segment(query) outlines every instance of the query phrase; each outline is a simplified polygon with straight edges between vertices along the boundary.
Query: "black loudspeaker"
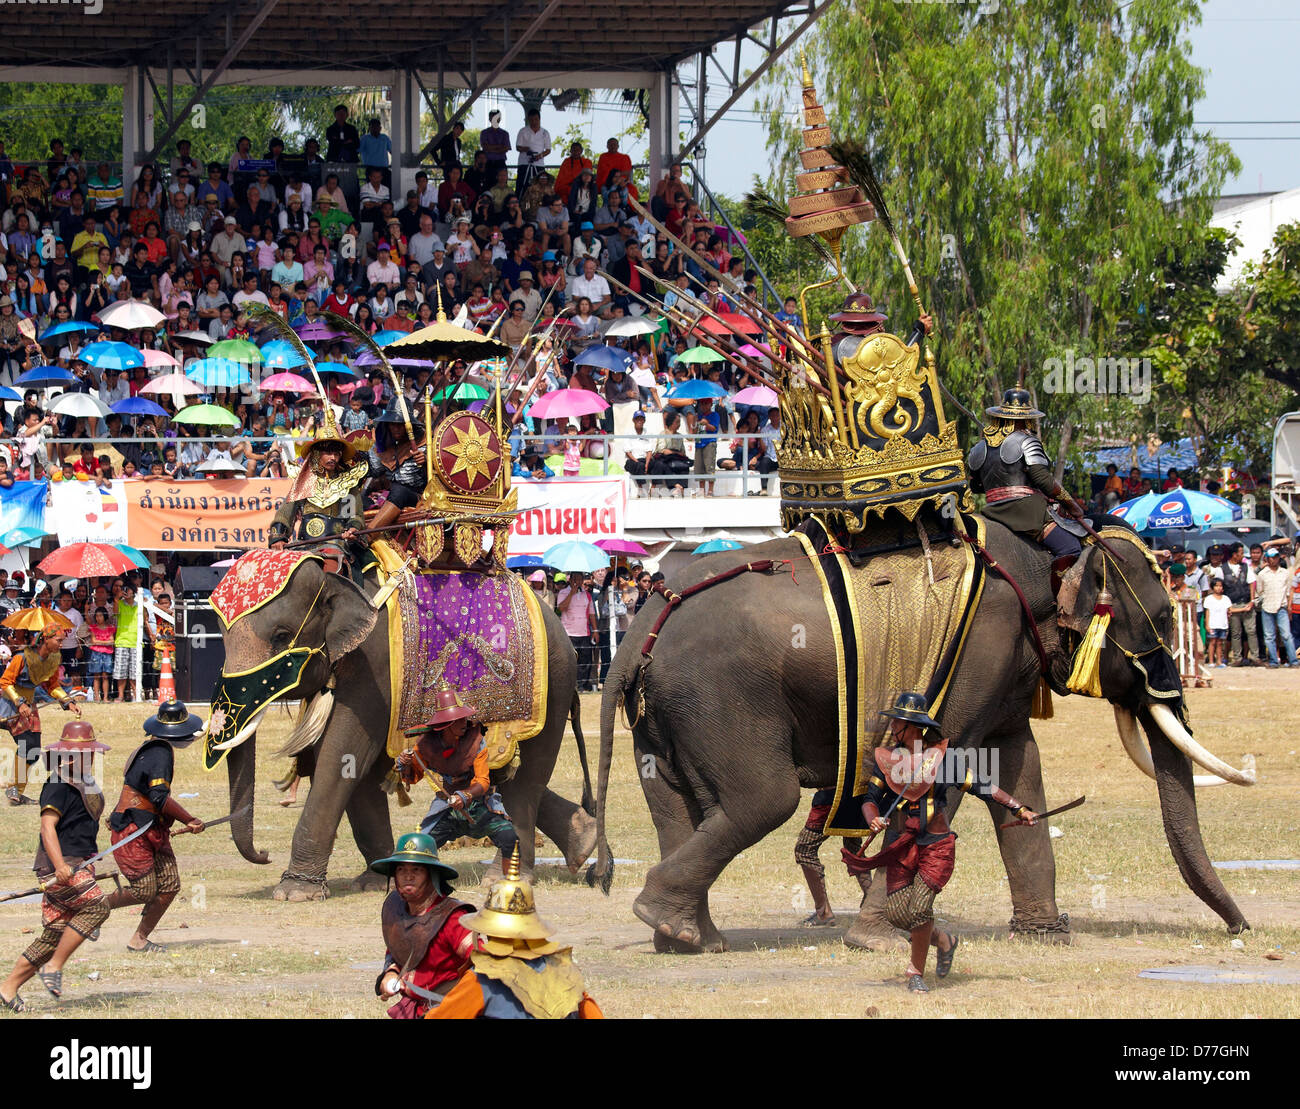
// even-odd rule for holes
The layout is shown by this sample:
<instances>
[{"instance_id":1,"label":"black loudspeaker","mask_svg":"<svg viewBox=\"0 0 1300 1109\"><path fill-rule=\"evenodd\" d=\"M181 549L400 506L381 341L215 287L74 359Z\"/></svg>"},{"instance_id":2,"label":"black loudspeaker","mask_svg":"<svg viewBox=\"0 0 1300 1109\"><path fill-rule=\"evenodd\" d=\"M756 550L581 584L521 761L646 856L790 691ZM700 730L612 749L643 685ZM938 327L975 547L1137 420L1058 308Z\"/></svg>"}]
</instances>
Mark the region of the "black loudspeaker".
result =
<instances>
[{"instance_id":1,"label":"black loudspeaker","mask_svg":"<svg viewBox=\"0 0 1300 1109\"><path fill-rule=\"evenodd\" d=\"M212 593L226 572L227 567L195 566L181 566L178 571L175 584L177 593L183 597L205 597Z\"/></svg>"},{"instance_id":2,"label":"black loudspeaker","mask_svg":"<svg viewBox=\"0 0 1300 1109\"><path fill-rule=\"evenodd\" d=\"M176 638L176 654L175 679L178 699L187 703L209 703L220 678L225 656L220 624L215 612L208 605L190 603L182 607L183 619Z\"/></svg>"}]
</instances>

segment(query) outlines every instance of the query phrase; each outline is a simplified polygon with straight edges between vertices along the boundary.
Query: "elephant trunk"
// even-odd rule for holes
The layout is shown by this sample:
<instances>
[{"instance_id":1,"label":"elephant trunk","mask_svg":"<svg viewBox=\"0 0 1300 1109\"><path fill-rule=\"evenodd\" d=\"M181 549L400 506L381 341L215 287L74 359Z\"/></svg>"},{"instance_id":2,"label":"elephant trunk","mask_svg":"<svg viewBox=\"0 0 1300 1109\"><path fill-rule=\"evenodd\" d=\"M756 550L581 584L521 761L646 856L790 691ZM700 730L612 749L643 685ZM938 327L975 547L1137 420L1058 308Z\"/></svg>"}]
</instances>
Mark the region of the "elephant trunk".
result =
<instances>
[{"instance_id":1,"label":"elephant trunk","mask_svg":"<svg viewBox=\"0 0 1300 1109\"><path fill-rule=\"evenodd\" d=\"M1209 859L1202 838L1196 804L1191 761L1163 731L1151 709L1141 711L1140 719L1148 738L1167 841L1185 883L1206 904L1225 920L1231 933L1236 934L1250 927L1220 880Z\"/></svg>"},{"instance_id":2,"label":"elephant trunk","mask_svg":"<svg viewBox=\"0 0 1300 1109\"><path fill-rule=\"evenodd\" d=\"M266 864L271 860L268 854L255 848L253 840L254 816L253 806L256 763L256 737L255 733L244 742L230 749L226 759L229 777L229 790L231 811L237 814L231 821L231 834L238 851L248 861L258 864Z\"/></svg>"}]
</instances>

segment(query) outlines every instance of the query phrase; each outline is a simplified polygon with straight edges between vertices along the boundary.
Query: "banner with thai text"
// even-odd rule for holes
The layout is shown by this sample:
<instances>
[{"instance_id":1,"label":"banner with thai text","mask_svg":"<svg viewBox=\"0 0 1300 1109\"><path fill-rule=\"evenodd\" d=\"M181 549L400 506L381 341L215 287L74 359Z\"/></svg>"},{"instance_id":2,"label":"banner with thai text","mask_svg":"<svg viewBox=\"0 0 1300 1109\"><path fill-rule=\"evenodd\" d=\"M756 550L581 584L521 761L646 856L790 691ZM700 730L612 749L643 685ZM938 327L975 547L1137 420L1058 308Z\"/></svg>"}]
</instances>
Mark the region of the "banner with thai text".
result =
<instances>
[{"instance_id":1,"label":"banner with thai text","mask_svg":"<svg viewBox=\"0 0 1300 1109\"><path fill-rule=\"evenodd\" d=\"M542 554L557 543L578 540L594 543L602 539L621 538L625 529L626 489L623 477L585 479L556 479L544 481L516 481L512 486L518 493L519 515L512 526L509 549L511 554Z\"/></svg>"},{"instance_id":2,"label":"banner with thai text","mask_svg":"<svg viewBox=\"0 0 1300 1109\"><path fill-rule=\"evenodd\" d=\"M236 480L140 480L124 482L127 520L127 543L141 550L243 550L267 546L267 532L275 511L288 495L291 483L288 479Z\"/></svg>"},{"instance_id":3,"label":"banner with thai text","mask_svg":"<svg viewBox=\"0 0 1300 1109\"><path fill-rule=\"evenodd\" d=\"M50 483L50 496L45 518L44 530L57 534L61 546L81 542L128 543L125 481L118 479L103 487L92 481L59 481Z\"/></svg>"}]
</instances>

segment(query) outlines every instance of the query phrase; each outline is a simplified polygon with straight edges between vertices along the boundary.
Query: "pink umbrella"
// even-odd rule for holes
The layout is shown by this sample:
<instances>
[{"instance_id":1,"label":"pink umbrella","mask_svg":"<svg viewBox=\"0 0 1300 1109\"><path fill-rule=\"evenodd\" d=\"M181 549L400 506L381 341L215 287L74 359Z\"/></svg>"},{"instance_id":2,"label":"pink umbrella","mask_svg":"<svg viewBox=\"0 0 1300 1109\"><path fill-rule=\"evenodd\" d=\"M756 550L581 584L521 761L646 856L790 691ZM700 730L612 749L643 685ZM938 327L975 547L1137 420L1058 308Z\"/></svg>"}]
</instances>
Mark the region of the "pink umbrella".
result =
<instances>
[{"instance_id":1,"label":"pink umbrella","mask_svg":"<svg viewBox=\"0 0 1300 1109\"><path fill-rule=\"evenodd\" d=\"M198 395L204 392L204 388L181 373L169 373L150 380L147 384L141 387L140 392L147 393L182 395Z\"/></svg>"},{"instance_id":2,"label":"pink umbrella","mask_svg":"<svg viewBox=\"0 0 1300 1109\"><path fill-rule=\"evenodd\" d=\"M280 372L269 376L262 381L258 387L261 392L280 392L313 393L317 391L315 385L300 375L290 372Z\"/></svg>"},{"instance_id":3,"label":"pink umbrella","mask_svg":"<svg viewBox=\"0 0 1300 1109\"><path fill-rule=\"evenodd\" d=\"M533 403L527 414L529 418L552 419L564 417L578 417L602 412L609 407L608 402L594 392L578 388L566 388L547 393Z\"/></svg>"},{"instance_id":4,"label":"pink umbrella","mask_svg":"<svg viewBox=\"0 0 1300 1109\"><path fill-rule=\"evenodd\" d=\"M167 352L150 348L146 348L141 351L145 367L176 367L181 364L177 359Z\"/></svg>"},{"instance_id":5,"label":"pink umbrella","mask_svg":"<svg viewBox=\"0 0 1300 1109\"><path fill-rule=\"evenodd\" d=\"M779 398L776 392L765 386L751 386L737 392L732 399L734 404L741 405L747 405L770 408L777 407L779 403Z\"/></svg>"},{"instance_id":6,"label":"pink umbrella","mask_svg":"<svg viewBox=\"0 0 1300 1109\"><path fill-rule=\"evenodd\" d=\"M640 544L634 541L623 539L607 539L597 541L596 546L611 554L623 554L641 556L648 556L649 552Z\"/></svg>"},{"instance_id":7,"label":"pink umbrella","mask_svg":"<svg viewBox=\"0 0 1300 1109\"><path fill-rule=\"evenodd\" d=\"M347 338L346 334L334 330L322 320L314 320L301 328L298 334L300 339L306 342L313 342L334 340Z\"/></svg>"},{"instance_id":8,"label":"pink umbrella","mask_svg":"<svg viewBox=\"0 0 1300 1109\"><path fill-rule=\"evenodd\" d=\"M771 355L771 350L764 344L752 344L748 343L739 348L738 353L750 358L757 358Z\"/></svg>"}]
</instances>

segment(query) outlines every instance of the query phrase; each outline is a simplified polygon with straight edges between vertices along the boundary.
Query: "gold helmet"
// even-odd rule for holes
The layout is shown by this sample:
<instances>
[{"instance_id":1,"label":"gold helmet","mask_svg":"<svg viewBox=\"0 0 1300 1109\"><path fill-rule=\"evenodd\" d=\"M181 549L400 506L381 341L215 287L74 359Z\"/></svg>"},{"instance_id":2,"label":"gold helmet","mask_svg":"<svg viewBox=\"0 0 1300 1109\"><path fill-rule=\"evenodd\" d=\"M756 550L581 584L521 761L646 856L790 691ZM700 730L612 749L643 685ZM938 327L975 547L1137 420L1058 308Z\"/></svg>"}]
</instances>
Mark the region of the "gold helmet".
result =
<instances>
[{"instance_id":1,"label":"gold helmet","mask_svg":"<svg viewBox=\"0 0 1300 1109\"><path fill-rule=\"evenodd\" d=\"M481 935L480 947L489 954L505 956L518 950L531 957L548 954L560 949L548 940L554 932L537 914L531 881L521 878L517 844L501 878L492 885L484 908L461 919L461 925Z\"/></svg>"}]
</instances>

